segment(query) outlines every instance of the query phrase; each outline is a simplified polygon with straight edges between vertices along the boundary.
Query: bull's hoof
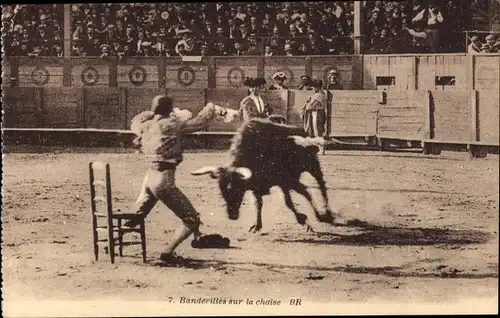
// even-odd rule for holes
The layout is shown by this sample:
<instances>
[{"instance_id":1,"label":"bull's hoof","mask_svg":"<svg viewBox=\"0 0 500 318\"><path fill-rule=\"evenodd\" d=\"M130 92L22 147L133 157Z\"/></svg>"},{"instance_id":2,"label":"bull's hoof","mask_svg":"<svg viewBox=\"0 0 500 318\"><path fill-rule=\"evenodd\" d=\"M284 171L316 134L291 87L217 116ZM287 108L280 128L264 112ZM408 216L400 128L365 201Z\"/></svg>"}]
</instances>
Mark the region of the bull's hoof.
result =
<instances>
[{"instance_id":1,"label":"bull's hoof","mask_svg":"<svg viewBox=\"0 0 500 318\"><path fill-rule=\"evenodd\" d=\"M250 227L248 232L251 232L255 233L259 232L262 228L262 225L261 225L255 224L257 225L253 225Z\"/></svg>"},{"instance_id":2,"label":"bull's hoof","mask_svg":"<svg viewBox=\"0 0 500 318\"><path fill-rule=\"evenodd\" d=\"M306 232L315 233L314 229L308 224L306 224Z\"/></svg>"},{"instance_id":3,"label":"bull's hoof","mask_svg":"<svg viewBox=\"0 0 500 318\"><path fill-rule=\"evenodd\" d=\"M334 224L334 222L335 218L329 213L321 215L317 215L317 218L319 222L325 223Z\"/></svg>"},{"instance_id":4,"label":"bull's hoof","mask_svg":"<svg viewBox=\"0 0 500 318\"><path fill-rule=\"evenodd\" d=\"M301 225L305 225L307 220L307 216L306 215L301 213L297 213L296 216L295 214L297 222Z\"/></svg>"}]
</instances>

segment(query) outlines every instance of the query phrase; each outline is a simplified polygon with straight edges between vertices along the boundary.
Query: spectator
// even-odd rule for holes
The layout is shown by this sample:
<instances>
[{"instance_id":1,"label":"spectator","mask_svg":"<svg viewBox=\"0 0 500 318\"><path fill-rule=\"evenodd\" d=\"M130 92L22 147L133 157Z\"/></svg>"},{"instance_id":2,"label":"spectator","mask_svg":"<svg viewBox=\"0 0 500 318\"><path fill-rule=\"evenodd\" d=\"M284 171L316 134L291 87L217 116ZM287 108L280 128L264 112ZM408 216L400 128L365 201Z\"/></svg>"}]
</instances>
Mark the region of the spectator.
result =
<instances>
[{"instance_id":1,"label":"spectator","mask_svg":"<svg viewBox=\"0 0 500 318\"><path fill-rule=\"evenodd\" d=\"M257 39L256 34L251 34L249 40L249 46L247 52L248 55L252 56L256 56L261 55L262 51L258 43Z\"/></svg>"},{"instance_id":2,"label":"spectator","mask_svg":"<svg viewBox=\"0 0 500 318\"><path fill-rule=\"evenodd\" d=\"M82 43L84 52L94 56L101 56L101 50L90 51L95 46L94 38L99 38L99 45L107 44L112 47L111 53L115 55L115 42L122 44L125 55L143 55L141 42L152 42L151 53L157 55L166 52L156 48L156 43L162 43L173 52L178 42L185 39L180 31L189 28L193 31L195 50L188 54L200 54L198 40L204 38L221 37L220 27L225 38L244 40L242 44L252 53L248 41L251 34L268 37L262 43L270 46L270 50L282 55L286 38L293 38L296 44L291 54L320 54L337 54L352 53L352 36L354 24L352 1L335 1L331 3L304 2L283 4L278 2L252 3L199 3L109 4L72 4L72 21L71 38ZM473 24L461 18L465 15L463 11L473 11L481 1L474 1L469 5L455 1L441 1L441 8L423 5L424 1L407 1L365 1L362 9L365 15L364 38L365 49L376 52L385 51L409 53L424 49L427 41L431 51L442 50L446 52L455 52L464 48L462 30L474 29ZM4 46L6 54L21 54L21 38L25 39L24 30L28 32L30 40L25 47L31 54L34 48L33 36L41 41L38 54L56 54L55 45L63 46L63 5L5 5L2 18ZM314 31L317 37L314 41L305 37L310 31ZM210 42L209 49L210 54L215 54L216 42ZM44 36L39 39L40 29L44 29ZM398 43L390 49L386 43ZM481 10L485 12L490 9L483 6ZM189 52L189 44L183 43ZM416 35L426 34L425 38Z\"/></svg>"},{"instance_id":3,"label":"spectator","mask_svg":"<svg viewBox=\"0 0 500 318\"><path fill-rule=\"evenodd\" d=\"M429 3L427 7L420 11L412 20L413 23L420 22L421 20L426 36L426 44L429 49L429 52L434 53L438 51L439 47L439 32L440 26L444 20L439 8L432 3Z\"/></svg>"},{"instance_id":4,"label":"spectator","mask_svg":"<svg viewBox=\"0 0 500 318\"><path fill-rule=\"evenodd\" d=\"M272 49L270 45L266 45L265 48L264 56L267 57L274 56L275 54L274 50Z\"/></svg>"},{"instance_id":5,"label":"spectator","mask_svg":"<svg viewBox=\"0 0 500 318\"><path fill-rule=\"evenodd\" d=\"M240 41L235 41L234 46L234 54L232 55L239 56L243 56L247 55L247 53Z\"/></svg>"},{"instance_id":6,"label":"spectator","mask_svg":"<svg viewBox=\"0 0 500 318\"><path fill-rule=\"evenodd\" d=\"M301 81L300 84L298 88L298 90L310 90L314 89L311 86L311 78L307 75L303 75L300 77Z\"/></svg>"},{"instance_id":7,"label":"spectator","mask_svg":"<svg viewBox=\"0 0 500 318\"><path fill-rule=\"evenodd\" d=\"M344 88L343 87L338 80L338 74L336 69L333 69L329 71L327 79L327 82L324 89L327 90L341 90Z\"/></svg>"},{"instance_id":8,"label":"spectator","mask_svg":"<svg viewBox=\"0 0 500 318\"><path fill-rule=\"evenodd\" d=\"M227 43L229 42L222 40L221 41L217 41L215 44L214 53L216 56L225 56L229 55L230 49Z\"/></svg>"},{"instance_id":9,"label":"spectator","mask_svg":"<svg viewBox=\"0 0 500 318\"><path fill-rule=\"evenodd\" d=\"M271 85L269 88L269 90L285 90L289 89L284 85L284 83L287 78L287 76L282 72L275 72L277 73L273 74L272 78L275 82L275 84Z\"/></svg>"},{"instance_id":10,"label":"spectator","mask_svg":"<svg viewBox=\"0 0 500 318\"><path fill-rule=\"evenodd\" d=\"M285 44L284 49L285 55L288 56L294 56L293 50L291 44Z\"/></svg>"}]
</instances>

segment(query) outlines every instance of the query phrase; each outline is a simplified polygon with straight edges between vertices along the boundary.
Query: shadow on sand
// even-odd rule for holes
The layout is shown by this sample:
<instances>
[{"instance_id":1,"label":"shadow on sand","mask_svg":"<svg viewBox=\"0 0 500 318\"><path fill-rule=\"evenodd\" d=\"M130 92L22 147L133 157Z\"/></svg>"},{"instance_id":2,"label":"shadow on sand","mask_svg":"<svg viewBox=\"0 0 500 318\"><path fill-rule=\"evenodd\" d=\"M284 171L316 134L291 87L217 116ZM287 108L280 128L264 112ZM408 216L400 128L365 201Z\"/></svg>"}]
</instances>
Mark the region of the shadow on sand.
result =
<instances>
[{"instance_id":1,"label":"shadow on sand","mask_svg":"<svg viewBox=\"0 0 500 318\"><path fill-rule=\"evenodd\" d=\"M493 236L489 233L473 230L458 230L438 228L408 228L400 226L393 226L389 227L372 224L364 221L354 220L349 220L345 226L353 227L359 230L357 234L346 235L333 233L316 233L316 237L312 238L300 238L296 239L287 237L283 238L275 239L274 242L304 243L326 245L347 245L370 246L378 245L399 246L424 246L429 245L452 244L460 245L467 244L480 244L485 243L490 240Z\"/></svg>"},{"instance_id":2,"label":"shadow on sand","mask_svg":"<svg viewBox=\"0 0 500 318\"><path fill-rule=\"evenodd\" d=\"M362 234L344 235L329 233L315 233L318 238L294 239L275 239L274 242L284 242L317 244L369 246L374 245L417 245L454 244L475 244L484 243L491 239L492 234L470 230L455 230L432 228L419 228L385 227L357 220L352 220L343 226L352 227L361 230ZM359 274L370 274L397 277L426 277L449 278L498 278L498 272L463 272L458 270L448 271L416 271L404 266L390 266L374 267L358 265L321 266L301 265L276 264L261 262L222 261L211 259L200 259L186 258L184 263L180 265L170 265L157 261L153 261L148 264L159 267L177 267L191 269L209 269L219 271L228 274L233 271L252 271L249 267L259 268L279 273L284 273L288 270L321 271L326 272L339 272ZM322 279L326 276L320 275L316 278L305 277L305 279Z\"/></svg>"}]
</instances>

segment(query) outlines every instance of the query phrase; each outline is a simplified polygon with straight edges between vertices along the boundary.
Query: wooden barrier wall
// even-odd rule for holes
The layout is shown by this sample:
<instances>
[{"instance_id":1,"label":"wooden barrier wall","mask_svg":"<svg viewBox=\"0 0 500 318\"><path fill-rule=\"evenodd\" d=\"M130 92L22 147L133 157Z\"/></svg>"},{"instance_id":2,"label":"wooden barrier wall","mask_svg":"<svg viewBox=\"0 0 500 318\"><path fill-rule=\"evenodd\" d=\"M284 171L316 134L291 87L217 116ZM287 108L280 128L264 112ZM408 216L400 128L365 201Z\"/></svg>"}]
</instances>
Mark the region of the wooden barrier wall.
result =
<instances>
[{"instance_id":1,"label":"wooden barrier wall","mask_svg":"<svg viewBox=\"0 0 500 318\"><path fill-rule=\"evenodd\" d=\"M326 97L328 112L328 131L330 136L355 135L369 135L395 139L414 140L432 139L457 142L482 141L499 144L499 124L500 94L498 90L460 91L416 91L338 90L327 92ZM66 87L38 88L34 87L4 87L4 128L76 128L129 129L130 121L136 114L150 107L151 100L156 94L166 93L174 98L177 107L191 110L195 115L209 101L235 109L239 108L239 102L247 93L245 88L205 89L161 88L87 87L80 88ZM284 91L266 91L265 97L278 114L286 116L290 124L302 126L300 110L312 91L286 90ZM208 131L235 131L240 122L229 124L216 123L210 127Z\"/></svg>"},{"instance_id":2,"label":"wooden barrier wall","mask_svg":"<svg viewBox=\"0 0 500 318\"><path fill-rule=\"evenodd\" d=\"M413 90L498 90L500 86L500 54L473 55L461 54L426 54L422 55L368 55L289 57L203 57L200 62L184 62L180 57L166 58L162 57L98 58L8 57L3 61L4 75L4 83L9 83L9 77L17 78L17 87L107 87L189 89L222 88L240 88L245 77L264 77L271 84L273 74L277 71L284 71L289 76L285 84L291 89L297 89L301 75L317 76L325 80L329 70L333 68L338 70L340 80L346 90L396 90L400 91Z\"/></svg>"}]
</instances>

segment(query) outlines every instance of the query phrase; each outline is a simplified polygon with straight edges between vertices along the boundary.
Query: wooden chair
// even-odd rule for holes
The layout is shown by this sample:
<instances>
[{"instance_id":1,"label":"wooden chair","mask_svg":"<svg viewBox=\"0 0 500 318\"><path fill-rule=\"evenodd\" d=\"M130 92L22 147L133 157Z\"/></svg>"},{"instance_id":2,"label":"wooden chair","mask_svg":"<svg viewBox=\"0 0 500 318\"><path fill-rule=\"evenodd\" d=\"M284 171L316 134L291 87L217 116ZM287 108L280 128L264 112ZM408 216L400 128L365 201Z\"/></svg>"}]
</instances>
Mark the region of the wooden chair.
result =
<instances>
[{"instance_id":1,"label":"wooden chair","mask_svg":"<svg viewBox=\"0 0 500 318\"><path fill-rule=\"evenodd\" d=\"M99 257L100 244L108 244L104 247L106 252L110 256L110 260L114 265L115 257L115 245L119 248L119 256L123 257L123 247L133 245L141 244L143 262L146 262L146 240L144 219L137 227L123 227L123 223L135 217L136 213L124 213L113 210L112 199L110 171L109 164L101 161L89 162L90 191L91 197L92 226L93 234L93 245L96 262ZM124 234L128 233L139 233L140 237L140 241L124 241ZM97 189L102 190L103 194L99 195L95 194ZM106 211L102 212L98 211L98 207ZM103 233L106 233L106 237L101 237ZM100 178L95 176L102 176Z\"/></svg>"}]
</instances>

